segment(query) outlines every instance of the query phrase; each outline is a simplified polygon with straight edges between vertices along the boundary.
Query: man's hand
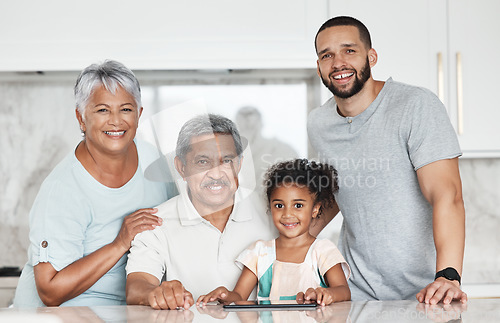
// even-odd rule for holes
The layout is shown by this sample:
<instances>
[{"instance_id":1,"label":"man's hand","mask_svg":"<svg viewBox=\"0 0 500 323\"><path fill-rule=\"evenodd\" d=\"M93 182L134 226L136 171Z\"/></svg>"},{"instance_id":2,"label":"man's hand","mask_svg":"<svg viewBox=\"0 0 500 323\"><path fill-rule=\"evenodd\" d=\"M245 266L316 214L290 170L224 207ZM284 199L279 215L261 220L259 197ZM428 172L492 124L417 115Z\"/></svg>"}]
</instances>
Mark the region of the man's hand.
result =
<instances>
[{"instance_id":1,"label":"man's hand","mask_svg":"<svg viewBox=\"0 0 500 323\"><path fill-rule=\"evenodd\" d=\"M461 290L457 281L452 281L445 279L447 278L440 277L420 291L416 296L417 300L421 303L424 303L434 305L441 301L445 304L450 304L454 300L458 300L462 303L467 303L467 294Z\"/></svg>"},{"instance_id":2,"label":"man's hand","mask_svg":"<svg viewBox=\"0 0 500 323\"><path fill-rule=\"evenodd\" d=\"M194 303L194 301L191 293L185 289L181 283L176 280L171 281L163 282L159 286L152 290L148 295L148 302L151 307L155 309L176 309L180 308L189 309Z\"/></svg>"}]
</instances>

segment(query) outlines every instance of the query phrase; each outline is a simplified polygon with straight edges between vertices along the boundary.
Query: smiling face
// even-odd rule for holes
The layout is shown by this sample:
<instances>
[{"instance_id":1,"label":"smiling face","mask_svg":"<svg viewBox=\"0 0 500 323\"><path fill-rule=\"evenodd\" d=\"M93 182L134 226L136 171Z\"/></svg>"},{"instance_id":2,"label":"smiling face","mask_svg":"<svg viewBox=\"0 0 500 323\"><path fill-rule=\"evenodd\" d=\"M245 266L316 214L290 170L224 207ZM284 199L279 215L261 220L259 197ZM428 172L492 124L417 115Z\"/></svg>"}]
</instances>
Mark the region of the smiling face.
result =
<instances>
[{"instance_id":1,"label":"smiling face","mask_svg":"<svg viewBox=\"0 0 500 323\"><path fill-rule=\"evenodd\" d=\"M305 237L309 236L309 227L313 218L317 217L320 208L320 204L314 202L314 195L310 193L308 188L304 186L299 186L292 183L283 183L275 188L270 197L270 208L274 224L280 233L280 238L290 238Z\"/></svg>"},{"instance_id":2,"label":"smiling face","mask_svg":"<svg viewBox=\"0 0 500 323\"><path fill-rule=\"evenodd\" d=\"M323 83L335 96L345 99L349 98L359 93L364 87L366 82L371 81L371 69L375 64L377 60L377 55L375 50L367 48L360 38L358 29L353 26L336 26L327 28L319 33L316 42L318 54L317 67L317 72Z\"/></svg>"},{"instance_id":3,"label":"smiling face","mask_svg":"<svg viewBox=\"0 0 500 323\"><path fill-rule=\"evenodd\" d=\"M234 201L234 195L238 187L238 179L237 177L241 167L241 161L237 153L232 135L220 134L207 134L192 138L189 152L185 155L185 163L183 163L179 157L175 157L175 164L179 173L187 183L189 192L189 196L194 206L202 216L210 214L224 209L233 205Z\"/></svg>"},{"instance_id":4,"label":"smiling face","mask_svg":"<svg viewBox=\"0 0 500 323\"><path fill-rule=\"evenodd\" d=\"M84 111L84 116L81 115L77 109L76 114L81 128L85 133L85 142L89 149L94 149L105 154L118 154L126 152L129 146L132 142L135 136L140 116L142 112L142 107L137 107L134 97L122 88L118 87L114 95L110 92L106 90L104 86L100 86L94 90Z\"/></svg>"}]
</instances>

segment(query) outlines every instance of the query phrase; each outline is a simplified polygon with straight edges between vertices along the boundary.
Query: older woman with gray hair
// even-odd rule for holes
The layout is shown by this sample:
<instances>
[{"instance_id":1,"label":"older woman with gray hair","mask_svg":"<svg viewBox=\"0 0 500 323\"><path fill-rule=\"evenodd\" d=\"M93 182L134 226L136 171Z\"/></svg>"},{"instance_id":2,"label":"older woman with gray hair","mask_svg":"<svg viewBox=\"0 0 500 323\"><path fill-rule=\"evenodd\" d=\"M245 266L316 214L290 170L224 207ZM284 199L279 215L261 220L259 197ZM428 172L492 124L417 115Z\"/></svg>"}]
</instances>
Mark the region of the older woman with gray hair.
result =
<instances>
[{"instance_id":1,"label":"older woman with gray hair","mask_svg":"<svg viewBox=\"0 0 500 323\"><path fill-rule=\"evenodd\" d=\"M76 149L57 165L43 183L30 213L30 244L28 252L28 261L23 270L16 292L14 306L25 307L49 306L110 305L125 304L125 273L126 255L136 234L145 230L149 230L161 224L162 220L153 214L157 211L152 207L168 200L168 184L150 181L144 177L141 164L156 158L153 147L134 139L142 111L140 87L135 75L121 63L109 60L99 64L93 64L82 71L75 84L76 114L83 137Z\"/></svg>"}]
</instances>

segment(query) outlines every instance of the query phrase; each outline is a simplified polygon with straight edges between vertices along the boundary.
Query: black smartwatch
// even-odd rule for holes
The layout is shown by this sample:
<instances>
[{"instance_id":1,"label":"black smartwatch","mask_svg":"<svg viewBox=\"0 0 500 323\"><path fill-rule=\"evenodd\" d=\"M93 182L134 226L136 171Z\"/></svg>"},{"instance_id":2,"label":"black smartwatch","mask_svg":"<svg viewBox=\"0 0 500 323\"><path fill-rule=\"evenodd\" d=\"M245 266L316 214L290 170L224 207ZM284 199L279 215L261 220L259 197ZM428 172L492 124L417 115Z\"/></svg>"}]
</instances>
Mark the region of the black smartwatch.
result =
<instances>
[{"instance_id":1,"label":"black smartwatch","mask_svg":"<svg viewBox=\"0 0 500 323\"><path fill-rule=\"evenodd\" d=\"M435 276L435 280L436 279L440 277L443 277L447 279L452 281L455 280L459 282L460 285L461 283L461 278L457 270L451 267L447 267L447 268L437 272Z\"/></svg>"}]
</instances>

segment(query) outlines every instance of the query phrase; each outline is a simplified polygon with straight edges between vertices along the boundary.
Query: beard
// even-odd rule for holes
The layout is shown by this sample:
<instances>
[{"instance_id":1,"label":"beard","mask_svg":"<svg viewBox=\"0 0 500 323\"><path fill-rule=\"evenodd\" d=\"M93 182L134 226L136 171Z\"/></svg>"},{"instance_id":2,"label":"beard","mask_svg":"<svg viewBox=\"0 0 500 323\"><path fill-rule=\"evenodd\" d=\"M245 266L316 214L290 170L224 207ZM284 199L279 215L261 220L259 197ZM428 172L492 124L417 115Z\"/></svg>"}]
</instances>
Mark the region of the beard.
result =
<instances>
[{"instance_id":1,"label":"beard","mask_svg":"<svg viewBox=\"0 0 500 323\"><path fill-rule=\"evenodd\" d=\"M367 57L365 65L361 68L360 73L354 69L354 76L355 76L353 84L350 88L342 88L336 87L330 79L333 73L340 71L338 70L333 71L326 80L322 75L321 77L323 84L331 91L334 96L345 99L349 98L355 95L360 92L370 77L371 73L368 57Z\"/></svg>"}]
</instances>

